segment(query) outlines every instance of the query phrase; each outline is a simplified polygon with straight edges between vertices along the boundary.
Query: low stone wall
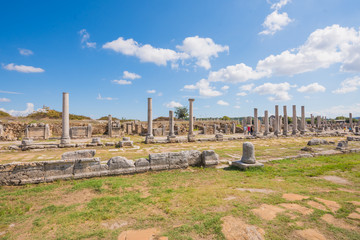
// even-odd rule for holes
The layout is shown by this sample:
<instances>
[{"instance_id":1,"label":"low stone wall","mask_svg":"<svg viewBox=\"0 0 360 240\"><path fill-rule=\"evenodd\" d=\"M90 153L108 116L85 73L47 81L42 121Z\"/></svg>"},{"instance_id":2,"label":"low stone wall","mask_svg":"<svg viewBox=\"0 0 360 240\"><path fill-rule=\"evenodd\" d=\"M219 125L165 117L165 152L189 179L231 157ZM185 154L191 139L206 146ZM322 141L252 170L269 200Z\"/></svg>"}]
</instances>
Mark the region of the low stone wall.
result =
<instances>
[{"instance_id":1,"label":"low stone wall","mask_svg":"<svg viewBox=\"0 0 360 240\"><path fill-rule=\"evenodd\" d=\"M25 163L13 163L0 165L0 185L19 185L35 183L50 182L58 180L78 179L85 178L106 176L115 175L132 174L150 171L155 171L175 169L183 169L189 166L201 166L208 167L217 165L219 162L219 156L212 150L200 152L195 150L176 152L150 154L148 159L142 158L133 161L120 156L113 157L105 163L102 163L99 158L94 157L96 150L79 150L79 151L64 153L61 160Z\"/></svg>"}]
</instances>

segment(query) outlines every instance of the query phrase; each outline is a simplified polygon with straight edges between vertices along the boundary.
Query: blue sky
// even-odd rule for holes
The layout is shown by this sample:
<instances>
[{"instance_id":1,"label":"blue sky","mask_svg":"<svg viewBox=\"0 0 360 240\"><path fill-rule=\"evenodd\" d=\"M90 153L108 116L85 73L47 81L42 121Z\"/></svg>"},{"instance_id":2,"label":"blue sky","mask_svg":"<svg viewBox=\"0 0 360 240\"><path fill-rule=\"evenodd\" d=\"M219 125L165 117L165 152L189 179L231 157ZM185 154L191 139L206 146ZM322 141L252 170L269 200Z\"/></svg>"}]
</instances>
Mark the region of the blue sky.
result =
<instances>
[{"instance_id":1,"label":"blue sky","mask_svg":"<svg viewBox=\"0 0 360 240\"><path fill-rule=\"evenodd\" d=\"M61 111L62 91L70 92L70 112L97 118L109 114L118 117L146 120L147 98L153 97L153 117L167 116L169 110L181 105L187 106L189 97L195 98L194 107L196 117L246 116L252 114L255 106L261 114L265 109L273 113L275 104L288 106L289 110L293 104L306 106L307 117L312 113L332 117L352 112L354 116L360 116L360 2L356 0L286 0L210 1L206 0L190 1L128 1L1 1L0 16L0 109L15 115L21 115L45 106Z\"/></svg>"}]
</instances>

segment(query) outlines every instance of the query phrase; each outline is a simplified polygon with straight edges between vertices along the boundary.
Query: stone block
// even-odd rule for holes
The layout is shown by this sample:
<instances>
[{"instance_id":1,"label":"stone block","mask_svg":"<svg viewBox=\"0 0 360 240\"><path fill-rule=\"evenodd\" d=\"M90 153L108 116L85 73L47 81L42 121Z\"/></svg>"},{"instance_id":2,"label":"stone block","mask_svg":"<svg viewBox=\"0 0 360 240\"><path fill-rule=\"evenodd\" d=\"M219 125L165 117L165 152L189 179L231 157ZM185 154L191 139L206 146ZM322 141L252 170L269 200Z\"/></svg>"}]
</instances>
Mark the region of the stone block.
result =
<instances>
[{"instance_id":1,"label":"stone block","mask_svg":"<svg viewBox=\"0 0 360 240\"><path fill-rule=\"evenodd\" d=\"M83 178L96 177L101 175L100 172L101 172L100 163L100 159L98 158L84 158L82 159L76 159L74 165L74 178L76 179Z\"/></svg>"},{"instance_id":2,"label":"stone block","mask_svg":"<svg viewBox=\"0 0 360 240\"><path fill-rule=\"evenodd\" d=\"M92 138L92 143L101 144L101 139L97 137L96 138Z\"/></svg>"},{"instance_id":3,"label":"stone block","mask_svg":"<svg viewBox=\"0 0 360 240\"><path fill-rule=\"evenodd\" d=\"M133 141L123 141L125 140L121 141L120 140L119 145L121 147L133 147Z\"/></svg>"},{"instance_id":4,"label":"stone block","mask_svg":"<svg viewBox=\"0 0 360 240\"><path fill-rule=\"evenodd\" d=\"M146 172L150 170L150 164L149 160L144 158L139 158L141 159L137 159L134 164L135 164L135 171L138 173L142 172Z\"/></svg>"},{"instance_id":5,"label":"stone block","mask_svg":"<svg viewBox=\"0 0 360 240\"><path fill-rule=\"evenodd\" d=\"M219 156L212 150L206 150L202 152L202 165L206 167L209 167L214 166L219 164Z\"/></svg>"},{"instance_id":6,"label":"stone block","mask_svg":"<svg viewBox=\"0 0 360 240\"><path fill-rule=\"evenodd\" d=\"M116 157L112 157L107 163L109 171L109 173L113 175L124 174L128 174L133 173L135 172L135 168L134 161L126 159L125 157L117 156Z\"/></svg>"},{"instance_id":7,"label":"stone block","mask_svg":"<svg viewBox=\"0 0 360 240\"><path fill-rule=\"evenodd\" d=\"M105 146L115 146L115 142L107 142L106 141Z\"/></svg>"},{"instance_id":8,"label":"stone block","mask_svg":"<svg viewBox=\"0 0 360 240\"><path fill-rule=\"evenodd\" d=\"M10 176L9 182L12 184L16 184L20 185L24 184L37 183L44 182L44 163L42 162L34 162L30 163L16 163L16 164L13 169L10 173L9 178Z\"/></svg>"},{"instance_id":9,"label":"stone block","mask_svg":"<svg viewBox=\"0 0 360 240\"><path fill-rule=\"evenodd\" d=\"M50 182L62 179L72 179L74 170L75 160L66 160L68 161L63 160L59 160L57 161L48 161L44 162L45 180L46 182Z\"/></svg>"},{"instance_id":10,"label":"stone block","mask_svg":"<svg viewBox=\"0 0 360 240\"><path fill-rule=\"evenodd\" d=\"M188 167L188 163L187 156L184 152L170 152L172 153L168 153L169 169L175 169L186 168Z\"/></svg>"},{"instance_id":11,"label":"stone block","mask_svg":"<svg viewBox=\"0 0 360 240\"><path fill-rule=\"evenodd\" d=\"M241 160L242 163L251 164L255 164L256 161L255 156L255 150L253 144L250 142L244 142L243 145L243 154Z\"/></svg>"},{"instance_id":12,"label":"stone block","mask_svg":"<svg viewBox=\"0 0 360 240\"><path fill-rule=\"evenodd\" d=\"M339 141L337 146L336 149L338 150L342 150L343 148L347 148L348 146L348 141Z\"/></svg>"},{"instance_id":13,"label":"stone block","mask_svg":"<svg viewBox=\"0 0 360 240\"><path fill-rule=\"evenodd\" d=\"M242 170L245 170L249 168L257 168L265 166L261 163L257 162L250 164L245 163L241 161L234 161L233 163L232 161L232 166L236 167Z\"/></svg>"},{"instance_id":14,"label":"stone block","mask_svg":"<svg viewBox=\"0 0 360 240\"><path fill-rule=\"evenodd\" d=\"M162 170L168 170L169 168L169 164L168 153L155 153L153 154L149 154L149 158L150 166L151 170L155 171Z\"/></svg>"},{"instance_id":15,"label":"stone block","mask_svg":"<svg viewBox=\"0 0 360 240\"><path fill-rule=\"evenodd\" d=\"M93 158L95 156L96 152L96 150L77 150L79 151L66 152L63 154L62 155L61 159L64 160L82 159L83 158Z\"/></svg>"},{"instance_id":16,"label":"stone block","mask_svg":"<svg viewBox=\"0 0 360 240\"><path fill-rule=\"evenodd\" d=\"M196 150L191 150L187 151L183 151L186 156L186 157L188 161L188 165L191 166L201 166L202 162L202 155L200 151Z\"/></svg>"}]
</instances>

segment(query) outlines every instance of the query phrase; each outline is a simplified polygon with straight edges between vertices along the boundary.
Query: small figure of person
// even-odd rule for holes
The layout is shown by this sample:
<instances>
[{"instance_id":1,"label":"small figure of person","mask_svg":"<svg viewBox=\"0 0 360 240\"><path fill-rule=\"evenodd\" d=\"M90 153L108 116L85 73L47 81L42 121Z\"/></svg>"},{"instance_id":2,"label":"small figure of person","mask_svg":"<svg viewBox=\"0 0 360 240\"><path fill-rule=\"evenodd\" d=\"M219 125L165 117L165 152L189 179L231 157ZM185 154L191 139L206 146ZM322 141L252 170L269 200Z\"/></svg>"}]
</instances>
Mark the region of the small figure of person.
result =
<instances>
[{"instance_id":1,"label":"small figure of person","mask_svg":"<svg viewBox=\"0 0 360 240\"><path fill-rule=\"evenodd\" d=\"M248 133L249 136L251 132L251 127L249 126L247 127Z\"/></svg>"},{"instance_id":2,"label":"small figure of person","mask_svg":"<svg viewBox=\"0 0 360 240\"><path fill-rule=\"evenodd\" d=\"M251 126L251 135L253 135L254 131L254 126Z\"/></svg>"}]
</instances>

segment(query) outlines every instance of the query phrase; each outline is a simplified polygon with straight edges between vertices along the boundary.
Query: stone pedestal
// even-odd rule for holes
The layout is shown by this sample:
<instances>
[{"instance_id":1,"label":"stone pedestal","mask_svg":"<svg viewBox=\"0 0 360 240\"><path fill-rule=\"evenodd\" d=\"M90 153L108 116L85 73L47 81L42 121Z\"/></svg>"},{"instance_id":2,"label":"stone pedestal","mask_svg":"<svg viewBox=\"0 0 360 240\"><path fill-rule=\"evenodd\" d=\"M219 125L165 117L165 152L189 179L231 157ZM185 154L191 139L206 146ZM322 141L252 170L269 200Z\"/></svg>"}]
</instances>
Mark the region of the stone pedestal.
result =
<instances>
[{"instance_id":1,"label":"stone pedestal","mask_svg":"<svg viewBox=\"0 0 360 240\"><path fill-rule=\"evenodd\" d=\"M254 146L253 145L251 142L244 142L243 145L243 155L241 161L236 161L232 162L232 166L234 166L243 170L248 169L246 168L263 167L263 164L256 162Z\"/></svg>"},{"instance_id":2,"label":"stone pedestal","mask_svg":"<svg viewBox=\"0 0 360 240\"><path fill-rule=\"evenodd\" d=\"M133 142L132 140L131 142L129 137L123 137L122 141L119 141L119 147L133 147Z\"/></svg>"}]
</instances>

